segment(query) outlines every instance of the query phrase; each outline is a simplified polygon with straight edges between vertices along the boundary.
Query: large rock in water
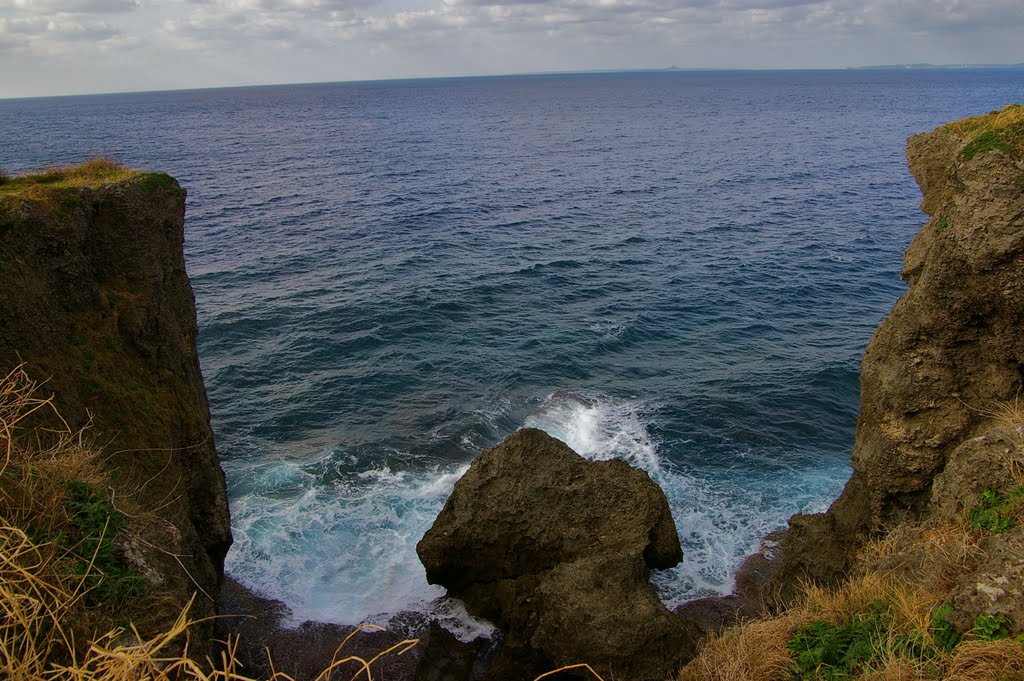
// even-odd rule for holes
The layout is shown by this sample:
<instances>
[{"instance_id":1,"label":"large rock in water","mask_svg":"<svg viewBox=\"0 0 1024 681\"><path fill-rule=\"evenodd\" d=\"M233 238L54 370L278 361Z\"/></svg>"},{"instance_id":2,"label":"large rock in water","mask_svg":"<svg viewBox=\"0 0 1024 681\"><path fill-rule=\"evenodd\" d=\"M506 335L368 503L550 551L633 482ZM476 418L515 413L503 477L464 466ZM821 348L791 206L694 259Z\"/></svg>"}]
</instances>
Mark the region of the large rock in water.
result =
<instances>
[{"instance_id":1,"label":"large rock in water","mask_svg":"<svg viewBox=\"0 0 1024 681\"><path fill-rule=\"evenodd\" d=\"M945 507L933 499L933 483L943 472L961 468L959 460L974 451L960 445L988 430L998 405L1016 402L1024 384L1024 274L1024 107L1012 105L982 117L955 122L909 139L906 158L923 194L922 209L931 217L906 250L902 275L910 287L877 330L866 350L861 367L861 406L852 458L853 474L840 497L825 515L795 516L782 541L782 564L772 587L776 592L793 594L804 576L828 582L844 574L862 538L903 523L922 522ZM950 490L968 477L945 475Z\"/></svg>"},{"instance_id":2,"label":"large rock in water","mask_svg":"<svg viewBox=\"0 0 1024 681\"><path fill-rule=\"evenodd\" d=\"M524 679L560 666L587 662L607 679L665 679L694 654L697 629L666 610L648 580L650 569L668 568L682 561L682 552L665 495L646 474L619 460L594 462L585 460L560 441L537 429L523 429L477 457L459 482L435 522L416 548L430 582L447 587L449 594L464 600L470 612L492 620L506 632L505 642L490 677Z\"/></svg>"}]
</instances>

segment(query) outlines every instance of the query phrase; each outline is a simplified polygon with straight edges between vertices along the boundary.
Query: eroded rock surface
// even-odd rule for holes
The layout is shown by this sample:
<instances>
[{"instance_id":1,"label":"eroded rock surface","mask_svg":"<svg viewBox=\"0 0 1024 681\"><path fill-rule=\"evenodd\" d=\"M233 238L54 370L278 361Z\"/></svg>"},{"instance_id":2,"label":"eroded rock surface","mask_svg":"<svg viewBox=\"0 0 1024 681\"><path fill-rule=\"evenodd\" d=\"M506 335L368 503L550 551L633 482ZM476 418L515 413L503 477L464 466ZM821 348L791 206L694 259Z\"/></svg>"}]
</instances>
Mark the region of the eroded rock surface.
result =
<instances>
[{"instance_id":1,"label":"eroded rock surface","mask_svg":"<svg viewBox=\"0 0 1024 681\"><path fill-rule=\"evenodd\" d=\"M463 600L471 612L492 620L507 633L490 678L524 678L564 665L587 662L608 679L660 679L672 675L681 663L692 657L699 630L667 610L647 580L651 569L672 567L683 558L678 538L665 496L646 474L619 460L595 462L585 460L561 442L538 430L525 428L478 456L458 483L437 520L416 548L431 583L445 585L450 594Z\"/></svg>"},{"instance_id":2,"label":"eroded rock surface","mask_svg":"<svg viewBox=\"0 0 1024 681\"><path fill-rule=\"evenodd\" d=\"M966 502L962 497L933 500L933 483L945 471L943 486L972 476L958 457L973 457L972 445L962 444L991 427L994 406L1013 402L1021 392L1024 364L1024 161L1009 143L980 152L972 140L987 126L990 135L1017 133L990 131L1009 120L1016 131L1021 125L1019 107L1009 107L1002 112L945 126L909 139L906 158L923 194L922 208L931 217L907 249L902 274L909 287L871 339L861 365L861 407L852 459L853 474L842 494L825 515L795 518L785 538L775 591L790 594L801 578L833 581L847 571L849 561L863 539L906 522L923 522L934 512L953 513Z\"/></svg>"},{"instance_id":3,"label":"eroded rock surface","mask_svg":"<svg viewBox=\"0 0 1024 681\"><path fill-rule=\"evenodd\" d=\"M185 193L175 180L161 173L143 173L99 187L39 187L17 194L0 196L0 370L5 372L23 362L29 375L52 394L63 418L76 430L90 423L101 441L116 497L129 497L144 510L131 518L120 539L125 559L147 581L156 628L173 621L195 593L192 617L200 621L194 629L193 649L201 650L211 631L215 599L231 537L224 477L216 455L208 405L195 344L197 329L193 293L184 267L183 236Z\"/></svg>"}]
</instances>

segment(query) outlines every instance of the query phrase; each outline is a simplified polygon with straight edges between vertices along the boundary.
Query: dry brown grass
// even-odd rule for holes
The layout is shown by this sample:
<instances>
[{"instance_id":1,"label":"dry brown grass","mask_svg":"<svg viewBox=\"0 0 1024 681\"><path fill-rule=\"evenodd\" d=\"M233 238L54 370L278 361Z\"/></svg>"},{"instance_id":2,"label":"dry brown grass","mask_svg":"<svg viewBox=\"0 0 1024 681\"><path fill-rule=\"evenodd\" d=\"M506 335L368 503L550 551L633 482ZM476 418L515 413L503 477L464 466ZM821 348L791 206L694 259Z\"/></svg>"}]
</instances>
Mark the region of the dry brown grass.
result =
<instances>
[{"instance_id":1,"label":"dry brown grass","mask_svg":"<svg viewBox=\"0 0 1024 681\"><path fill-rule=\"evenodd\" d=\"M61 188L84 187L95 188L105 185L122 181L140 175L139 171L127 168L111 158L98 156L79 164L70 166L53 166L28 174L13 176L6 176L0 184L0 196L27 192L31 195L50 188Z\"/></svg>"},{"instance_id":2,"label":"dry brown grass","mask_svg":"<svg viewBox=\"0 0 1024 681\"><path fill-rule=\"evenodd\" d=\"M1024 648L1020 643L1009 640L1001 641L968 641L960 644L955 650L950 665L948 678L963 681L993 681L1001 679L1016 680L1024 679Z\"/></svg>"},{"instance_id":3,"label":"dry brown grass","mask_svg":"<svg viewBox=\"0 0 1024 681\"><path fill-rule=\"evenodd\" d=\"M679 681L781 681L793 678L790 669L795 662L787 646L800 626L822 620L834 626L882 607L886 623L886 637L869 669L862 670L858 680L910 681L938 679L976 681L1024 680L1024 647L1018 642L965 640L947 654L933 638L933 613L946 599L955 579L971 570L985 557L978 544L978 535L963 523L942 527L894 533L870 543L858 558L862 564L874 565L908 550L925 559L909 571L887 572L870 568L834 589L805 584L803 597L781 615L747 622L708 640L699 654L679 674ZM922 659L907 655L906 641L913 640L932 650L932 657Z\"/></svg>"},{"instance_id":4,"label":"dry brown grass","mask_svg":"<svg viewBox=\"0 0 1024 681\"><path fill-rule=\"evenodd\" d=\"M797 627L815 619L807 612L792 610L777 618L756 620L728 630L721 635L711 638L705 643L697 657L681 670L678 681L778 681L791 678L788 671L794 660L786 646Z\"/></svg>"},{"instance_id":5,"label":"dry brown grass","mask_svg":"<svg viewBox=\"0 0 1024 681\"><path fill-rule=\"evenodd\" d=\"M918 588L939 597L948 592L959 578L974 570L984 558L985 553L979 544L980 536L965 519L933 527L922 527L901 526L889 533L866 544L858 554L858 562L869 570L886 574L894 572L902 573L905 579L913 581Z\"/></svg>"},{"instance_id":6,"label":"dry brown grass","mask_svg":"<svg viewBox=\"0 0 1024 681\"><path fill-rule=\"evenodd\" d=\"M0 679L22 681L257 681L246 675L236 657L237 641L227 643L217 660L196 660L189 656L190 631L197 622L189 617L190 602L168 629L146 638L135 626L112 627L107 605L88 606L86 597L97 582L88 579L97 569L95 552L83 568L81 556L73 553L74 548L39 537L56 536L69 521L65 506L67 481L85 479L98 486L103 482L96 455L82 434L66 427L48 431L32 425L43 410L62 423L50 399L39 397L37 388L20 367L0 380L0 605ZM321 671L316 681L351 678L373 680L374 663L387 656L405 654L419 642L411 638L367 658L344 654L344 648L359 629L339 643L333 662ZM294 681L285 673L273 672L271 681Z\"/></svg>"}]
</instances>

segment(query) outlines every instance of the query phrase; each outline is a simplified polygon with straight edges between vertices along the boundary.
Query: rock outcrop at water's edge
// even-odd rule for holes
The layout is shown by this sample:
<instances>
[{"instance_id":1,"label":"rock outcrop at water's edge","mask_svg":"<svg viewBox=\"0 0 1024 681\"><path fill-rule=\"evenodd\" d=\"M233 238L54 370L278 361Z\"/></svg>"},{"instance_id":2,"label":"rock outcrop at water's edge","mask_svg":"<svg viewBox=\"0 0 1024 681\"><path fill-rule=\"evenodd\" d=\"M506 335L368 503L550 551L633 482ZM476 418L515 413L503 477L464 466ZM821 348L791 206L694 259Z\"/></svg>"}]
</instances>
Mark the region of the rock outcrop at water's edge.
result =
<instances>
[{"instance_id":1,"label":"rock outcrop at water's edge","mask_svg":"<svg viewBox=\"0 0 1024 681\"><path fill-rule=\"evenodd\" d=\"M443 585L475 614L493 620L506 634L489 679L525 679L563 665L586 662L609 679L661 679L670 675L693 654L699 634L697 628L667 610L648 581L650 568L669 568L683 559L679 541L665 496L646 474L619 460L594 462L585 460L560 441L537 429L523 429L478 456L457 485L437 519L416 548L431 583Z\"/></svg>"},{"instance_id":2,"label":"rock outcrop at water's edge","mask_svg":"<svg viewBox=\"0 0 1024 681\"><path fill-rule=\"evenodd\" d=\"M208 405L195 344L197 329L193 293L184 267L183 238L185 192L172 177L158 173L140 173L103 167L115 176L63 181L59 172L0 185L0 366L5 372L19 364L54 397L57 408L72 430L91 424L103 453L115 504L123 497L132 497L144 511L129 519L117 538L118 548L129 566L145 579L155 627L172 621L195 593L192 618L211 617L231 537L224 476L216 455ZM213 624L209 620L193 629L194 646L202 650Z\"/></svg>"},{"instance_id":3,"label":"rock outcrop at water's edge","mask_svg":"<svg viewBox=\"0 0 1024 681\"><path fill-rule=\"evenodd\" d=\"M861 368L861 406L852 461L854 472L840 497L825 514L794 517L781 537L780 557L765 573L764 594L782 601L794 594L803 577L830 583L854 569L854 554L865 539L900 526L925 525L960 517L977 504L984 489L1004 491L1014 484L1006 468L1022 450L1022 435L1018 429L994 426L998 412L1021 404L1024 369L1024 107L1012 105L999 112L950 124L909 139L906 158L923 194L922 209L931 217L906 250L902 275L910 287L877 330L866 351ZM1014 576L1015 584L988 591L1019 599L1024 581ZM988 606L971 604L975 616Z\"/></svg>"}]
</instances>

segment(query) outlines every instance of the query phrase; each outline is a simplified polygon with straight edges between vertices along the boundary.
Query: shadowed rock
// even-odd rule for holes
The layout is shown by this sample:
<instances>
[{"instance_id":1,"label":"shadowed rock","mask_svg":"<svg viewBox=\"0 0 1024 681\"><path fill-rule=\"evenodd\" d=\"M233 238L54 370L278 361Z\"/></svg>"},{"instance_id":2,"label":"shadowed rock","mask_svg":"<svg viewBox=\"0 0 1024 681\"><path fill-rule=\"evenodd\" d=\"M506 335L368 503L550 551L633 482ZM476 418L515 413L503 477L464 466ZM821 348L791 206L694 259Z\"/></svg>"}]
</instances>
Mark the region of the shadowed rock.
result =
<instances>
[{"instance_id":1,"label":"shadowed rock","mask_svg":"<svg viewBox=\"0 0 1024 681\"><path fill-rule=\"evenodd\" d=\"M431 583L444 585L452 595L463 599L471 612L490 619L506 631L506 639L491 674L491 678L520 678L564 665L585 662L616 679L666 678L693 655L698 630L667 610L648 581L650 568L669 568L683 559L678 537L665 496L646 474L619 460L595 462L585 460L563 443L536 429L523 429L476 458L456 487L434 524L416 548Z\"/></svg>"},{"instance_id":2,"label":"shadowed rock","mask_svg":"<svg viewBox=\"0 0 1024 681\"><path fill-rule=\"evenodd\" d=\"M191 650L201 657L212 631L215 598L231 538L225 479L217 458L195 342L197 328L193 294L186 272L183 252L185 193L174 179L164 174L112 170L113 179L96 178L52 183L11 180L0 199L0 373L20 364L52 396L65 421L53 425L77 429L91 423L102 441L115 497L128 496L147 512L129 518L117 541L128 565L146 579L153 608L147 631L164 630L195 594Z\"/></svg>"},{"instance_id":3,"label":"shadowed rock","mask_svg":"<svg viewBox=\"0 0 1024 681\"><path fill-rule=\"evenodd\" d=\"M852 458L853 474L842 494L825 515L795 517L781 543L779 578L772 588L782 599L798 590L799 580L809 578L829 583L845 573L864 538L901 524L925 522L937 508L945 514L962 505L962 499L932 500L933 482L947 469L947 483L964 477L958 459L971 453L973 448L958 449L965 441L980 435L990 426L992 409L1001 402L1014 402L1024 382L1024 280L1020 275L1024 254L1024 152L1006 143L980 152L975 140L982 130L998 137L1010 129L997 127L1019 115L1019 108L1013 106L981 118L964 120L909 139L907 151L908 164L923 193L922 209L932 217L906 250L902 275L910 287L879 327L866 350L861 366L861 406Z\"/></svg>"}]
</instances>

